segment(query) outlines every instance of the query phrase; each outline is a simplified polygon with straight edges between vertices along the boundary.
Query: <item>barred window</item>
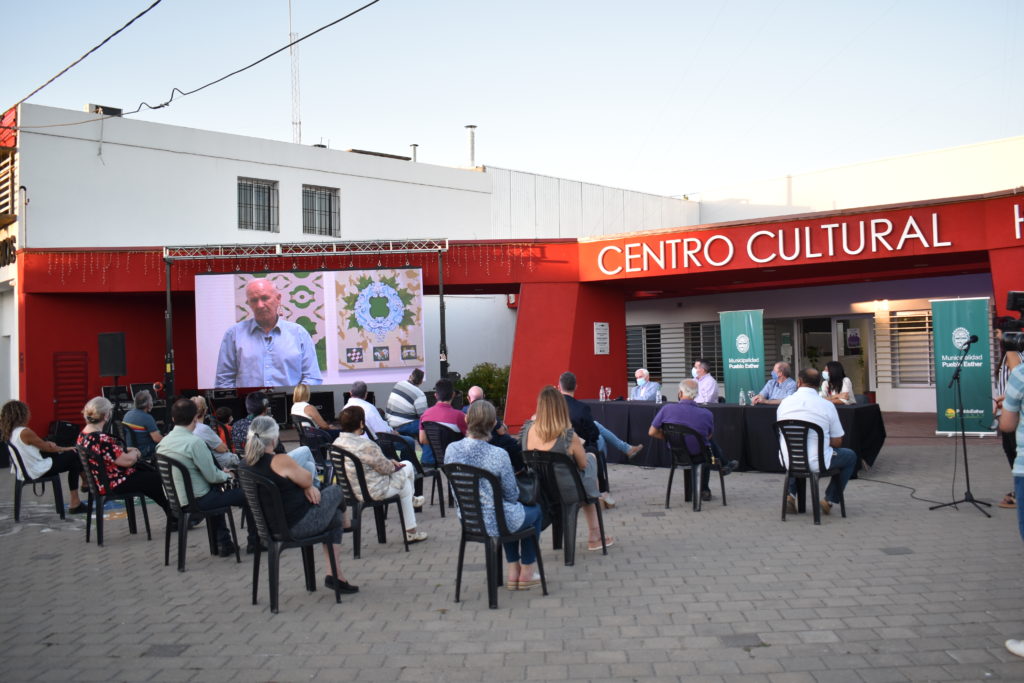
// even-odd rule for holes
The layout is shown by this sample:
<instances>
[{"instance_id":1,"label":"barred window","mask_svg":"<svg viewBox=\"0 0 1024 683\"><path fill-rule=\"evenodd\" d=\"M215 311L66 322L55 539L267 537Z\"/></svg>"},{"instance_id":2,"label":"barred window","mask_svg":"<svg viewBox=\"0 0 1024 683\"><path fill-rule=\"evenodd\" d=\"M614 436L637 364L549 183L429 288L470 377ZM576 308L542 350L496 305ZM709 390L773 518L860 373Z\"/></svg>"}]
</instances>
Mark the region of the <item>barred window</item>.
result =
<instances>
[{"instance_id":1,"label":"barred window","mask_svg":"<svg viewBox=\"0 0 1024 683\"><path fill-rule=\"evenodd\" d=\"M333 188L303 185L303 233L324 236L340 237L340 233L339 189Z\"/></svg>"},{"instance_id":2,"label":"barred window","mask_svg":"<svg viewBox=\"0 0 1024 683\"><path fill-rule=\"evenodd\" d=\"M244 230L253 230L271 232L279 232L278 203L278 185L276 181L272 181L246 178L238 178L238 228Z\"/></svg>"},{"instance_id":3,"label":"barred window","mask_svg":"<svg viewBox=\"0 0 1024 683\"><path fill-rule=\"evenodd\" d=\"M932 335L932 318L930 309L919 311L898 311L889 313L889 336L891 351L892 383L893 387L904 386L935 386Z\"/></svg>"},{"instance_id":4,"label":"barred window","mask_svg":"<svg viewBox=\"0 0 1024 683\"><path fill-rule=\"evenodd\" d=\"M635 369L642 368L647 369L653 381L661 382L663 378L662 359L662 344L661 325L642 325L626 326L627 340L627 382L635 382Z\"/></svg>"}]
</instances>

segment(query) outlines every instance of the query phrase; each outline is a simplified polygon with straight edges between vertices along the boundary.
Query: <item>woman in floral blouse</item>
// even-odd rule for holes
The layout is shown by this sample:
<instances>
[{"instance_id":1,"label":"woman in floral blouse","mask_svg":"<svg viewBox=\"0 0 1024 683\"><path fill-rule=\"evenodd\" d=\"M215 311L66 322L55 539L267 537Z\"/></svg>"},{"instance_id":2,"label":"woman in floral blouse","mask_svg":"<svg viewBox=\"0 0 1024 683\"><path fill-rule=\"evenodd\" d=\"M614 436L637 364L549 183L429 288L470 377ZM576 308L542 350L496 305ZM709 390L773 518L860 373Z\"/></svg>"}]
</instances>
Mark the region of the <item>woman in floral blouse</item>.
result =
<instances>
[{"instance_id":1,"label":"woman in floral blouse","mask_svg":"<svg viewBox=\"0 0 1024 683\"><path fill-rule=\"evenodd\" d=\"M88 401L83 411L87 424L77 439L77 445L86 452L90 469L100 494L140 493L157 503L167 514L168 505L158 472L141 470L134 468L141 455L137 448L125 449L120 440L102 431L112 414L112 403L100 395ZM109 488L104 484L99 472L105 472ZM174 522L173 518L169 518L169 522Z\"/></svg>"},{"instance_id":2,"label":"woman in floral blouse","mask_svg":"<svg viewBox=\"0 0 1024 683\"><path fill-rule=\"evenodd\" d=\"M426 532L418 530L414 508L422 507L424 501L423 496L414 496L415 468L407 461L398 462L388 459L377 444L365 436L365 414L362 407L354 405L342 410L338 417L341 432L333 444L357 457L362 463L368 490L372 498L378 500L399 494L406 527L406 539L410 544L428 539ZM345 471L354 493L362 503L362 496L354 466L346 459Z\"/></svg>"},{"instance_id":3,"label":"woman in floral blouse","mask_svg":"<svg viewBox=\"0 0 1024 683\"><path fill-rule=\"evenodd\" d=\"M480 399L471 404L467 413L467 434L465 438L449 445L445 454L445 463L459 463L484 469L499 477L501 485L501 492L492 492L486 483L481 484L480 496L488 534L497 536L498 532L494 508L500 501L508 528L515 531L532 526L536 529L536 536L503 544L508 568L506 588L510 590L526 590L540 584L540 575L535 570L537 547L542 529L541 511L539 504L526 506L518 502L519 488L507 451L488 443L496 422L496 411L490 402Z\"/></svg>"}]
</instances>

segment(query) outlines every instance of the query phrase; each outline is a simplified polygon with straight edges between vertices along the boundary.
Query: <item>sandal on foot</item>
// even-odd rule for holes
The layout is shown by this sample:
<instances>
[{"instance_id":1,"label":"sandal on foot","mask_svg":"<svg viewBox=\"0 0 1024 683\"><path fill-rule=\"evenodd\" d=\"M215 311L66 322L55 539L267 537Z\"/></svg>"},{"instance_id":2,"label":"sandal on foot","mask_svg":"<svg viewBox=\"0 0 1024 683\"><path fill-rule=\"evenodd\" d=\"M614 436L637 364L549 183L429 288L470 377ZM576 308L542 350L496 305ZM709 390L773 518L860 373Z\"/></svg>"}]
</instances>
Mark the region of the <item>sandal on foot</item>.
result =
<instances>
[{"instance_id":1,"label":"sandal on foot","mask_svg":"<svg viewBox=\"0 0 1024 683\"><path fill-rule=\"evenodd\" d=\"M588 551L602 551L602 545L600 540L593 542L588 542ZM610 536L605 536L604 548L609 548L613 546L615 542L614 538Z\"/></svg>"},{"instance_id":2,"label":"sandal on foot","mask_svg":"<svg viewBox=\"0 0 1024 683\"><path fill-rule=\"evenodd\" d=\"M541 578L540 574L535 572L530 579L524 580L520 579L517 583L518 585L517 590L528 590L541 584Z\"/></svg>"},{"instance_id":3,"label":"sandal on foot","mask_svg":"<svg viewBox=\"0 0 1024 683\"><path fill-rule=\"evenodd\" d=\"M1002 501L997 504L999 508L1010 509L1016 509L1016 502L1015 497L1013 493L1009 493L1005 495Z\"/></svg>"}]
</instances>

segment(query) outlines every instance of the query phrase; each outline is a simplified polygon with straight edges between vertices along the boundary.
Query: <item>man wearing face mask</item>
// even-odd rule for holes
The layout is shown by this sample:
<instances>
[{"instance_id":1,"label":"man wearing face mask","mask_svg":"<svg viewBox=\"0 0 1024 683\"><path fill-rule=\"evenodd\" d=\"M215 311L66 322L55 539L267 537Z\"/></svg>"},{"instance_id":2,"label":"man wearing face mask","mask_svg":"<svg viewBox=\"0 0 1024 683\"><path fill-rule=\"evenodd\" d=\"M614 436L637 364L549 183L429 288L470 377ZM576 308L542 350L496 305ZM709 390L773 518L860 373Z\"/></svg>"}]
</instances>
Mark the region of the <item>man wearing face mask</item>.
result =
<instances>
[{"instance_id":1,"label":"man wearing face mask","mask_svg":"<svg viewBox=\"0 0 1024 683\"><path fill-rule=\"evenodd\" d=\"M694 380L696 380L698 385L698 394L696 402L701 404L714 403L718 402L718 387L717 382L714 377L710 374L711 368L710 364L703 359L697 359L694 363L691 373Z\"/></svg>"},{"instance_id":2,"label":"man wearing face mask","mask_svg":"<svg viewBox=\"0 0 1024 683\"><path fill-rule=\"evenodd\" d=\"M636 386L632 390L630 396L630 400L641 401L655 401L656 397L660 395L660 384L656 382L651 382L649 373L645 368L640 368L635 371Z\"/></svg>"},{"instance_id":3,"label":"man wearing face mask","mask_svg":"<svg viewBox=\"0 0 1024 683\"><path fill-rule=\"evenodd\" d=\"M788 363L780 361L775 364L771 374L772 379L768 381L759 393L753 397L753 404L779 404L785 398L793 394L797 388L797 383L792 377L792 370Z\"/></svg>"}]
</instances>

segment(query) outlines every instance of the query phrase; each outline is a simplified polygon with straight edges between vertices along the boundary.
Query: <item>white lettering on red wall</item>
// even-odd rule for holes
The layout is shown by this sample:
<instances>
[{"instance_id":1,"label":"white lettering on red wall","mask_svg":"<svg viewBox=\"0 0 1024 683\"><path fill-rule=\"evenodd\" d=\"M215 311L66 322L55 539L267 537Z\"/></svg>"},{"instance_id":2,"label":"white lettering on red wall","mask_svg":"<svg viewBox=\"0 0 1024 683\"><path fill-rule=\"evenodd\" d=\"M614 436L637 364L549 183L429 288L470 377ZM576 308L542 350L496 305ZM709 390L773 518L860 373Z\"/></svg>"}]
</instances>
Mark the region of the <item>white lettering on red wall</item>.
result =
<instances>
[{"instance_id":1,"label":"white lettering on red wall","mask_svg":"<svg viewBox=\"0 0 1024 683\"><path fill-rule=\"evenodd\" d=\"M930 230L926 231L914 215L897 221L887 218L877 218L822 224L756 230L747 238L744 246L746 257L755 264L767 264L779 260L787 262L832 258L901 251L909 248L932 249L952 246L952 241L944 241L940 235L939 214L932 212ZM733 261L737 247L730 235L718 233L707 237L697 236L625 243L622 247L613 245L605 246L598 252L597 265L602 274L635 273L725 267ZM1017 239L1024 228L1024 218L1020 206L1014 206Z\"/></svg>"},{"instance_id":2,"label":"white lettering on red wall","mask_svg":"<svg viewBox=\"0 0 1024 683\"><path fill-rule=\"evenodd\" d=\"M1024 217L1022 213L1020 205L1014 204L1014 211L1015 238L1020 240L1022 236L1022 225L1024 225Z\"/></svg>"}]
</instances>

